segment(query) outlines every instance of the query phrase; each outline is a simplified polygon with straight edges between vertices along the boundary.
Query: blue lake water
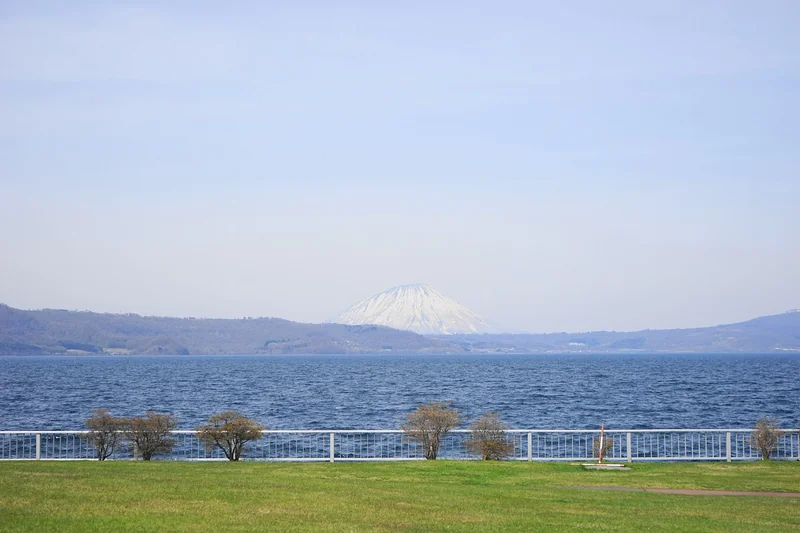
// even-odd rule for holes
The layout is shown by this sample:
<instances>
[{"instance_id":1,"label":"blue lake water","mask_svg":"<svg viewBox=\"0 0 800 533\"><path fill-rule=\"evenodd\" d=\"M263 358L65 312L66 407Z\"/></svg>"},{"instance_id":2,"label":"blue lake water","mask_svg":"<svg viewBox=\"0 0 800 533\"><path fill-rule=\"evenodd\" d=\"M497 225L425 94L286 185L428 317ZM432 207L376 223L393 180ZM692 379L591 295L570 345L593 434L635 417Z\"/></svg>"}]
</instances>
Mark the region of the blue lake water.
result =
<instances>
[{"instance_id":1,"label":"blue lake water","mask_svg":"<svg viewBox=\"0 0 800 533\"><path fill-rule=\"evenodd\" d=\"M0 429L80 429L92 409L105 407L118 416L132 416L150 409L176 414L183 429L193 428L214 412L236 408L275 429L358 429L398 428L406 413L422 401L449 400L470 420L487 411L497 412L515 428L594 428L603 423L612 428L715 428L750 427L760 415L779 417L785 427L796 427L800 418L800 355L569 355L262 356L120 357L96 356L0 357Z\"/></svg>"}]
</instances>

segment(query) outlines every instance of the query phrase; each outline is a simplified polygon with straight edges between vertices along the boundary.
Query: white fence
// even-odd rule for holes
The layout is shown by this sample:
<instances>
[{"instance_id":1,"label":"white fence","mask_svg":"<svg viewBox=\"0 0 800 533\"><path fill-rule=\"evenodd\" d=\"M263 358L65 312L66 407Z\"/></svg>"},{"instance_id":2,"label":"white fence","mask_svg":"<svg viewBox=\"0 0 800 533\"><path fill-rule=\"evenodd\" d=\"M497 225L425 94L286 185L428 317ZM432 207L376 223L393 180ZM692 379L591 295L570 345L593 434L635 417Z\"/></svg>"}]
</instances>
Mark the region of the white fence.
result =
<instances>
[{"instance_id":1,"label":"white fence","mask_svg":"<svg viewBox=\"0 0 800 533\"><path fill-rule=\"evenodd\" d=\"M385 461L418 460L424 458L422 446L399 430L266 430L260 440L247 445L242 460L281 461ZM650 430L605 430L605 436L610 442L610 451L604 455L609 461L726 461L759 460L761 456L758 450L750 445L751 429L654 429ZM585 461L593 458L593 443L599 436L599 430L536 430L514 429L506 431L506 439L514 447L508 459L523 461ZM96 458L85 431L0 431L0 460L83 460ZM175 446L171 452L153 459L192 461L225 459L220 450L206 448L197 438L195 431L174 431ZM438 457L445 459L477 459L469 449L470 431L454 430L445 437ZM800 460L800 435L797 430L785 430L772 457L779 460ZM132 448L128 446L117 451L111 459L135 459Z\"/></svg>"}]
</instances>

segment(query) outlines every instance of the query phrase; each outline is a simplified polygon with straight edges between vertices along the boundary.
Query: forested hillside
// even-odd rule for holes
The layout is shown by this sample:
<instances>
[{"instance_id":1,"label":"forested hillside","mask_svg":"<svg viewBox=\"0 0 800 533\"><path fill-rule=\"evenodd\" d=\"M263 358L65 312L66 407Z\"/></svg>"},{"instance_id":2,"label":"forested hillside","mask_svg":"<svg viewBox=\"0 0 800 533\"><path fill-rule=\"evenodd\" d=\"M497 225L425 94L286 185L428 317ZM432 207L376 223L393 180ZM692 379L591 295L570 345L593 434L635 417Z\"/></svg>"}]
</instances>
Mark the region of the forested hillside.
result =
<instances>
[{"instance_id":1,"label":"forested hillside","mask_svg":"<svg viewBox=\"0 0 800 533\"><path fill-rule=\"evenodd\" d=\"M0 354L119 353L154 354L216 354L367 353L408 353L447 352L455 349L447 342L409 332L376 326L350 326L335 324L304 324L276 318L232 319L208 319L145 317L133 314L106 314L57 310L26 311L0 305Z\"/></svg>"}]
</instances>

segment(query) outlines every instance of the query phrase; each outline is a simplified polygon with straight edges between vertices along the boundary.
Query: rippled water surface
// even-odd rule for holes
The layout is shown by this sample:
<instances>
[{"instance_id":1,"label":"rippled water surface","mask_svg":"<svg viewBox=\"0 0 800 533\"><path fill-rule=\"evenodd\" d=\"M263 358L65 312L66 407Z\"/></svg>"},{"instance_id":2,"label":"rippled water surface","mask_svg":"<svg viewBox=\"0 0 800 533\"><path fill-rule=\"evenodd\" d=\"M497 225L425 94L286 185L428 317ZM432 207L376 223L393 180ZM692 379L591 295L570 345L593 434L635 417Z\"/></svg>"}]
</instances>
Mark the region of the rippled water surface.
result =
<instances>
[{"instance_id":1,"label":"rippled water surface","mask_svg":"<svg viewBox=\"0 0 800 533\"><path fill-rule=\"evenodd\" d=\"M450 400L469 420L486 411L496 411L515 428L590 428L603 423L613 428L703 428L750 427L761 414L778 417L786 427L796 426L800 417L800 355L628 355L368 356L293 356L91 357L0 357L0 429L79 429L92 408L106 407L119 416L137 415L149 409L174 412L183 428L193 428L211 413L225 409L238 409L276 429L396 428L419 401Z\"/></svg>"}]
</instances>

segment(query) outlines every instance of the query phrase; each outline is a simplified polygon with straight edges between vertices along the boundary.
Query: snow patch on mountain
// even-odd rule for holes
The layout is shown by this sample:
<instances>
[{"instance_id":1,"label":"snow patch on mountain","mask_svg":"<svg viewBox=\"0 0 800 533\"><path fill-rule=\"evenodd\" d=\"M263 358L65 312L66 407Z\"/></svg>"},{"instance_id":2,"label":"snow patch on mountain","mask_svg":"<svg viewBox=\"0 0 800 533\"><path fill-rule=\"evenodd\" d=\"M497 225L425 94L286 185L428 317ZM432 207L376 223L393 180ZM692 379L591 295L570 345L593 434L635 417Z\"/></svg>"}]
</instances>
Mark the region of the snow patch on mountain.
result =
<instances>
[{"instance_id":1,"label":"snow patch on mountain","mask_svg":"<svg viewBox=\"0 0 800 533\"><path fill-rule=\"evenodd\" d=\"M353 325L373 324L411 331L422 334L452 334L487 333L497 331L481 316L428 286L423 284L414 284L395 287L359 302L353 307L328 321L334 323Z\"/></svg>"}]
</instances>

